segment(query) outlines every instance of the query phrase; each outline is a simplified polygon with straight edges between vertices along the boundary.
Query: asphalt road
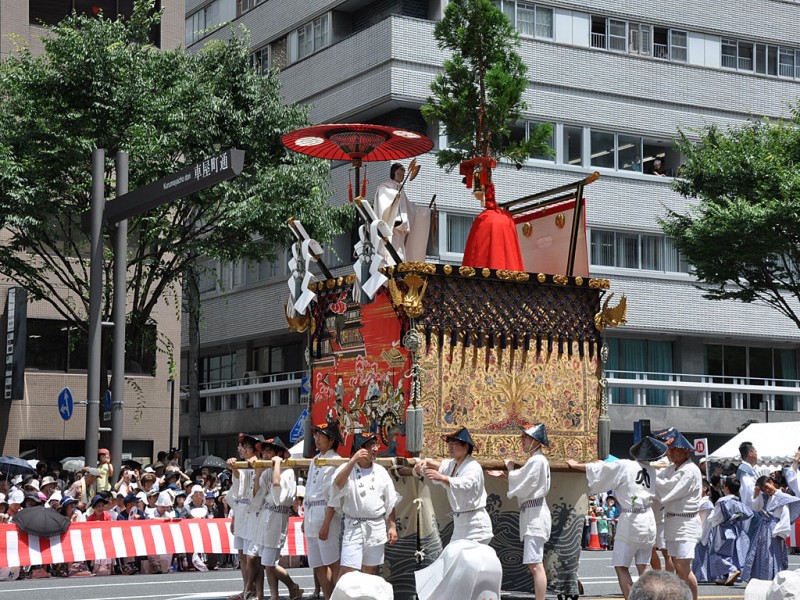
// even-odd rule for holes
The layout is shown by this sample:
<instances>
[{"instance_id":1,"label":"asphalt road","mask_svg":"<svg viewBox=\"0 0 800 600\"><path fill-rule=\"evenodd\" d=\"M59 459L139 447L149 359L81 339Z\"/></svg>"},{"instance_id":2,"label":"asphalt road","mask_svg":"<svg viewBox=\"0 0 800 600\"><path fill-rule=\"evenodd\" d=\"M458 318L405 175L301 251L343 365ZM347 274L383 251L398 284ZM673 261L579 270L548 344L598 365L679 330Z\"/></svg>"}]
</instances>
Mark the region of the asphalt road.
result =
<instances>
[{"instance_id":1,"label":"asphalt road","mask_svg":"<svg viewBox=\"0 0 800 600\"><path fill-rule=\"evenodd\" d=\"M113 576L85 578L57 578L6 582L0 583L0 600L224 600L227 596L240 591L241 579L238 571L228 569L204 573L193 572L158 575ZM582 598L597 600L621 598L613 569L610 564L611 552L582 552L579 574L586 592ZM740 584L732 587L724 587L705 584L700 587L699 598L704 599L742 599L744 595L744 586ZM309 569L290 569L291 575L306 591L304 597L309 599L313 588L313 579ZM503 600L529 600L533 594L503 593ZM790 555L790 569L800 569L800 555ZM281 587L281 599L288 599L287 591ZM548 599L556 597L548 594Z\"/></svg>"}]
</instances>

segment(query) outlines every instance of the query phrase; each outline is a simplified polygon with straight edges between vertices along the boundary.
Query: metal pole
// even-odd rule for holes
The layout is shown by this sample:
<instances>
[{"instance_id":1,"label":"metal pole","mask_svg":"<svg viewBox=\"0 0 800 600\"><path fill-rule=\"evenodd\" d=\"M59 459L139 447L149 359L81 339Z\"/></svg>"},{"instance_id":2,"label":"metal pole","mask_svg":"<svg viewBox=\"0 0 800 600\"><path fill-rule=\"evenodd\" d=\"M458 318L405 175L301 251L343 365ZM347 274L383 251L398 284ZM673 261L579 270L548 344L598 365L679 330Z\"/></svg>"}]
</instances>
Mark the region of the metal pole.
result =
<instances>
[{"instance_id":1,"label":"metal pole","mask_svg":"<svg viewBox=\"0 0 800 600\"><path fill-rule=\"evenodd\" d=\"M104 194L104 167L105 153L103 149L94 149L92 155L91 227L90 232L90 289L88 331L87 402L85 436L85 461L87 466L97 466L100 396L100 382L102 330L103 242L101 234L105 199Z\"/></svg>"},{"instance_id":2,"label":"metal pole","mask_svg":"<svg viewBox=\"0 0 800 600\"><path fill-rule=\"evenodd\" d=\"M112 386L111 424L112 434L111 448L112 464L116 477L120 475L124 434L124 409L126 324L126 311L127 289L126 281L128 221L125 219L118 222L114 239L114 260L113 315ZM128 192L128 153L120 150L116 157L116 193L119 198Z\"/></svg>"},{"instance_id":3,"label":"metal pole","mask_svg":"<svg viewBox=\"0 0 800 600\"><path fill-rule=\"evenodd\" d=\"M170 408L169 431L169 443L168 447L171 449L174 447L173 442L174 416L174 400L175 382L173 378L168 381L170 390Z\"/></svg>"}]
</instances>

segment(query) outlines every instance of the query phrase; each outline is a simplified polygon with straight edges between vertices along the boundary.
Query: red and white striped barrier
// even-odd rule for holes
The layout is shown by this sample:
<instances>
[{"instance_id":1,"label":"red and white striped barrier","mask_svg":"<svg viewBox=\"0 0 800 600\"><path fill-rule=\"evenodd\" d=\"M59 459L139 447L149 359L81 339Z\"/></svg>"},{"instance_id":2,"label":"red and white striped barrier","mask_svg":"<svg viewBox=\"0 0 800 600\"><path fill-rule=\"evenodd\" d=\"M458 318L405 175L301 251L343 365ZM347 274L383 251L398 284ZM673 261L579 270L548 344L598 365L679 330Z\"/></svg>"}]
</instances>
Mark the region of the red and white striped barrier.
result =
<instances>
[{"instance_id":1,"label":"red and white striped barrier","mask_svg":"<svg viewBox=\"0 0 800 600\"><path fill-rule=\"evenodd\" d=\"M230 530L230 519L185 519L187 520L118 521L99 523L73 523L63 536L41 537L20 532L14 525L0 525L0 568L152 555L196 552L225 554L234 552ZM281 555L304 555L306 547L301 528L302 518L290 518L287 540Z\"/></svg>"},{"instance_id":2,"label":"red and white striped barrier","mask_svg":"<svg viewBox=\"0 0 800 600\"><path fill-rule=\"evenodd\" d=\"M791 531L789 536L786 539L787 546L791 548L800 548L800 518L794 524Z\"/></svg>"}]
</instances>

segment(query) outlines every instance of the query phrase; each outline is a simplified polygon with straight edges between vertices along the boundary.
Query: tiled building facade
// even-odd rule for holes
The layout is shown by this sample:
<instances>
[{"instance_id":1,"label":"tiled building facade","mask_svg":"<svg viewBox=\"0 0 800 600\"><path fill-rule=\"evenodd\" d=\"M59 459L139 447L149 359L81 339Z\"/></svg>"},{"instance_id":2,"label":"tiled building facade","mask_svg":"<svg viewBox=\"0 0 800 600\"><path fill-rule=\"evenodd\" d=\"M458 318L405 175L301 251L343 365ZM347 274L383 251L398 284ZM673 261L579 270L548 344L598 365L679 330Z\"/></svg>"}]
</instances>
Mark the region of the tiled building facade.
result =
<instances>
[{"instance_id":1,"label":"tiled building facade","mask_svg":"<svg viewBox=\"0 0 800 600\"><path fill-rule=\"evenodd\" d=\"M612 393L612 451L625 452L635 419L650 419L653 428L674 425L696 437L710 437L712 449L748 420L797 420L798 396L774 394L773 386L797 387L799 334L793 323L763 306L704 300L688 267L659 228L657 219L670 209L685 211L690 203L672 190L672 178L682 163L672 144L677 132L712 124L731 127L754 115L785 118L800 94L800 3L778 0L692 2L673 0L653 4L614 0L532 2L497 0L522 35L520 52L528 68L527 109L514 134L526 135L527 123L552 122L554 159L528 161L521 170L501 164L496 178L500 198L510 199L577 180L597 169L602 179L586 189L591 275L610 278L614 291L628 295L629 323L610 332ZM443 145L437 129L424 123L418 111L444 58L432 34L445 2L434 0L187 0L186 43L193 52L209 40L230 35L229 21L249 29L255 64L280 68L284 99L311 104L311 122L366 122L396 125L424 132ZM257 417L274 431L287 431L301 410L295 388L278 399L273 391L251 402L245 383L269 383L260 376L303 369L299 341L287 335L281 309L285 300L285 265L277 263L254 270L241 265L214 265L227 285L223 294L210 283L204 296L200 354L207 359L226 359L229 395L210 402L219 372L200 373L205 385L203 428L215 445ZM480 209L463 190L458 175L437 169L433 155L419 156L420 176L407 188L411 199L425 204L435 192L440 209L439 236L430 259L458 263L469 222ZM335 166L331 173L337 200L345 198L348 166ZM369 164L370 194L388 172L388 164ZM258 358L266 352L294 356L291 362L268 364ZM670 389L647 388L646 379L675 382ZM668 177L651 175L655 160L661 160ZM626 388L628 379L644 381Z\"/></svg>"}]
</instances>

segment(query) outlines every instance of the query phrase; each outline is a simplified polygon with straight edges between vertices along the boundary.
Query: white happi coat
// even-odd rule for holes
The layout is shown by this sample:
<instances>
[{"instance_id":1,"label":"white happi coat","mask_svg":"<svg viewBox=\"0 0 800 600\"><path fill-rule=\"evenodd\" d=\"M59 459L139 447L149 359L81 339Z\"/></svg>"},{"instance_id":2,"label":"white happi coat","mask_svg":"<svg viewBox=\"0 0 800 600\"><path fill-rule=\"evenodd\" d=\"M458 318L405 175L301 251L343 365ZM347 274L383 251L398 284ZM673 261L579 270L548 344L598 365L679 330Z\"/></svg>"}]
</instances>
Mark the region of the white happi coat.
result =
<instances>
[{"instance_id":1,"label":"white happi coat","mask_svg":"<svg viewBox=\"0 0 800 600\"><path fill-rule=\"evenodd\" d=\"M551 481L549 463L541 451L537 449L522 468L508 472L509 489L507 494L509 498L517 497L520 506L519 523L520 538L523 542L525 535L540 538L549 539L551 531L551 515L546 500L546 496L549 492ZM526 503L538 504L534 506L525 506Z\"/></svg>"},{"instance_id":2,"label":"white happi coat","mask_svg":"<svg viewBox=\"0 0 800 600\"><path fill-rule=\"evenodd\" d=\"M672 464L658 473L656 491L664 510L664 533L666 541L693 542L699 542L702 532L702 524L699 512L702 501L702 476L700 470L690 459L678 467Z\"/></svg>"},{"instance_id":3,"label":"white happi coat","mask_svg":"<svg viewBox=\"0 0 800 600\"><path fill-rule=\"evenodd\" d=\"M231 489L226 496L226 501L229 505L231 509L231 515L234 519L232 531L233 535L246 539L251 539L253 535L253 519L249 510L253 500L253 491L255 480L255 471L252 469L242 469L234 472Z\"/></svg>"},{"instance_id":4,"label":"white happi coat","mask_svg":"<svg viewBox=\"0 0 800 600\"><path fill-rule=\"evenodd\" d=\"M440 464L439 472L449 477L449 486L439 481L431 482L445 488L450 506L452 510L454 529L451 540L468 539L478 541L490 539L493 535L491 520L485 509L486 505L487 494L485 490L483 470L479 463L469 454L457 469L454 459L446 459Z\"/></svg>"},{"instance_id":5,"label":"white happi coat","mask_svg":"<svg viewBox=\"0 0 800 600\"><path fill-rule=\"evenodd\" d=\"M656 491L656 476L654 468L647 463L624 459L609 463L599 462L586 464L586 475L590 491L596 494L613 488L620 510L615 539L634 545L654 545L656 535L656 523L651 507ZM632 510L640 512L628 512Z\"/></svg>"},{"instance_id":6,"label":"white happi coat","mask_svg":"<svg viewBox=\"0 0 800 600\"><path fill-rule=\"evenodd\" d=\"M272 485L273 468L263 470L259 478L259 488L250 509L254 514L254 536L250 539L260 546L270 548L281 548L286 538L289 514L296 492L296 483L293 469L282 469L280 475L280 486Z\"/></svg>"},{"instance_id":7,"label":"white happi coat","mask_svg":"<svg viewBox=\"0 0 800 600\"><path fill-rule=\"evenodd\" d=\"M383 545L387 540L387 530L386 519L400 500L391 478L386 469L377 463L373 463L371 468L363 469L357 464L352 470L344 486L338 489L333 483L333 502L339 501L344 515L343 544L361 544L365 547ZM333 479L348 465L344 464L336 469Z\"/></svg>"},{"instance_id":8,"label":"white happi coat","mask_svg":"<svg viewBox=\"0 0 800 600\"><path fill-rule=\"evenodd\" d=\"M321 466L317 464L316 458L338 458L339 454L330 448L327 452L320 454L310 463L306 485L306 494L304 500L304 533L306 538L318 538L320 529L324 521L326 510L329 506L335 509L336 513L329 526L329 539L336 539L340 538L342 521L341 514L341 497L336 501L332 500L334 495L335 487L333 480L336 467L332 466Z\"/></svg>"}]
</instances>

